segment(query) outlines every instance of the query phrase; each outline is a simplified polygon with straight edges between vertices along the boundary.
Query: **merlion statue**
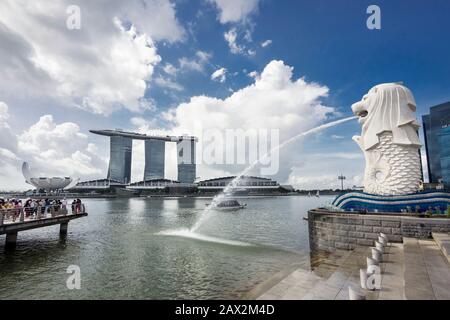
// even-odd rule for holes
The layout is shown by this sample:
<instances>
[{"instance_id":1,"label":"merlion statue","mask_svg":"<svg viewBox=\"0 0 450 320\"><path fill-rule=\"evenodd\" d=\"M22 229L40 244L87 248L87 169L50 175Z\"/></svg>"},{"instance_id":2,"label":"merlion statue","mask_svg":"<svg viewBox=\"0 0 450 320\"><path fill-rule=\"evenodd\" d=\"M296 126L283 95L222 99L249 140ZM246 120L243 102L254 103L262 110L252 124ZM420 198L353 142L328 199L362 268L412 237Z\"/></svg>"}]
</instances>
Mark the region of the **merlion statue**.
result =
<instances>
[{"instance_id":1,"label":"merlion statue","mask_svg":"<svg viewBox=\"0 0 450 320\"><path fill-rule=\"evenodd\" d=\"M415 100L410 90L401 84L397 83L385 83L374 87L358 102L352 105L352 110L359 118L359 122L362 126L361 136L354 136L353 140L357 142L364 154L366 163L364 178L364 192L379 195L403 195L418 192L421 181L421 164L419 154L419 149L421 145L418 135L419 125L415 117L416 105Z\"/></svg>"}]
</instances>

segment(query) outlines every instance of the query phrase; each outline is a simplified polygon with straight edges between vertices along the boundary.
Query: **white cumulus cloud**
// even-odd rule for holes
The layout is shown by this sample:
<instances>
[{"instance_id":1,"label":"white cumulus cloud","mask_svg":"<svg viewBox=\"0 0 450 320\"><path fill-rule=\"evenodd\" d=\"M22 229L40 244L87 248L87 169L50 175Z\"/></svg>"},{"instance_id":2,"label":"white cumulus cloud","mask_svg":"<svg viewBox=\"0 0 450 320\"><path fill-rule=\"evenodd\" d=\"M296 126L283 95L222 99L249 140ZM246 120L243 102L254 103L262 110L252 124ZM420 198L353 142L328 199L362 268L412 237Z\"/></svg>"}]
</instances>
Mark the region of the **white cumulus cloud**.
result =
<instances>
[{"instance_id":1,"label":"white cumulus cloud","mask_svg":"<svg viewBox=\"0 0 450 320\"><path fill-rule=\"evenodd\" d=\"M78 125L72 122L56 123L52 115L44 115L34 124L19 134L14 134L6 121L10 117L6 103L0 102L0 129L2 138L8 133L9 141L0 138L0 164L2 168L0 172L0 190L23 189L32 188L26 185L20 169L23 161L28 161L39 175L54 176L66 176L90 178L104 176L107 165L104 158L97 154L98 149L93 143L89 143L88 138L85 134L81 133Z\"/></svg>"},{"instance_id":2,"label":"white cumulus cloud","mask_svg":"<svg viewBox=\"0 0 450 320\"><path fill-rule=\"evenodd\" d=\"M183 57L179 59L179 66L181 70L194 71L203 72L205 68L205 66L209 61L212 55L209 53L202 51L197 51L195 55L195 57L191 58Z\"/></svg>"},{"instance_id":3,"label":"white cumulus cloud","mask_svg":"<svg viewBox=\"0 0 450 320\"><path fill-rule=\"evenodd\" d=\"M272 40L268 39L270 40L266 40L261 43L261 47L264 47L262 48L270 46L272 44Z\"/></svg>"},{"instance_id":4,"label":"white cumulus cloud","mask_svg":"<svg viewBox=\"0 0 450 320\"><path fill-rule=\"evenodd\" d=\"M226 81L227 68L221 68L213 72L211 76L211 80L216 81L222 83Z\"/></svg>"},{"instance_id":5,"label":"white cumulus cloud","mask_svg":"<svg viewBox=\"0 0 450 320\"><path fill-rule=\"evenodd\" d=\"M245 48L245 47L238 44L237 43L237 32L236 28L231 28L230 30L224 33L224 38L228 44L229 48L230 48L230 52L234 54L238 54L244 52Z\"/></svg>"},{"instance_id":6,"label":"white cumulus cloud","mask_svg":"<svg viewBox=\"0 0 450 320\"><path fill-rule=\"evenodd\" d=\"M173 64L167 63L166 63L164 67L163 68L163 69L166 74L174 76L177 72L177 68L172 65Z\"/></svg>"},{"instance_id":7,"label":"white cumulus cloud","mask_svg":"<svg viewBox=\"0 0 450 320\"><path fill-rule=\"evenodd\" d=\"M102 1L79 1L81 30L69 30L66 26L66 21L69 16L65 11L73 2L66 0L54 2L37 2L29 0L5 0L0 2L0 41L2 45L0 49L0 95L13 96L26 91L30 97L43 95L54 98L63 104L75 106L99 114L108 114L120 108L125 108L136 112L153 107L150 101L145 101L144 96L147 85L153 74L154 68L160 61L154 41L163 40L171 42L183 39L184 31L175 17L175 8L169 0L137 0L129 1L111 0L106 4Z\"/></svg>"},{"instance_id":8,"label":"white cumulus cloud","mask_svg":"<svg viewBox=\"0 0 450 320\"><path fill-rule=\"evenodd\" d=\"M203 132L210 129L225 131L227 129L280 129L280 141L285 140L326 120L329 114L334 112L334 108L324 106L320 100L328 95L328 88L323 85L307 81L303 78L293 79L293 68L280 61L273 60L266 66L259 77L255 79L254 83L235 92L225 99L221 99L205 96L193 96L189 102L182 103L165 114L165 119L174 125L171 132L177 134ZM297 147L293 144L281 152L281 167L278 177L285 182L297 161L301 160ZM211 166L199 165L199 176L206 178L205 172L212 176L215 169L217 174L230 173L237 173L243 167L233 166Z\"/></svg>"},{"instance_id":9,"label":"white cumulus cloud","mask_svg":"<svg viewBox=\"0 0 450 320\"><path fill-rule=\"evenodd\" d=\"M171 89L177 91L183 91L184 89L184 87L178 83L175 82L169 79L159 76L155 78L155 84L161 87L163 87Z\"/></svg>"},{"instance_id":10,"label":"white cumulus cloud","mask_svg":"<svg viewBox=\"0 0 450 320\"><path fill-rule=\"evenodd\" d=\"M210 2L215 4L219 11L219 19L222 24L229 23L241 22L246 21L249 15L255 12L258 8L259 0L207 0Z\"/></svg>"},{"instance_id":11,"label":"white cumulus cloud","mask_svg":"<svg viewBox=\"0 0 450 320\"><path fill-rule=\"evenodd\" d=\"M252 71L247 74L249 77L250 77L255 79L259 76L257 71Z\"/></svg>"}]
</instances>

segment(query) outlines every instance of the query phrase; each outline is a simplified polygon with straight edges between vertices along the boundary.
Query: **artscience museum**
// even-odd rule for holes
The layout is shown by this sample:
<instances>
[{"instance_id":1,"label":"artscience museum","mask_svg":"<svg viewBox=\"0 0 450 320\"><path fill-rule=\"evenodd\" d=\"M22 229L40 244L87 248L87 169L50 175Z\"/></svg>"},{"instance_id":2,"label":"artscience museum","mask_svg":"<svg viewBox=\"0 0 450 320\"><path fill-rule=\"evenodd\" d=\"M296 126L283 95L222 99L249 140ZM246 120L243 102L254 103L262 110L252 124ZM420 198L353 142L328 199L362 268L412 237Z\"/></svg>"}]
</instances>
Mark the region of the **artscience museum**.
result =
<instances>
[{"instance_id":1,"label":"artscience museum","mask_svg":"<svg viewBox=\"0 0 450 320\"><path fill-rule=\"evenodd\" d=\"M39 190L45 190L46 192L50 191L54 191L66 189L73 185L75 181L70 177L49 177L36 175L31 169L28 163L24 162L22 166L22 172L26 182L34 187Z\"/></svg>"}]
</instances>

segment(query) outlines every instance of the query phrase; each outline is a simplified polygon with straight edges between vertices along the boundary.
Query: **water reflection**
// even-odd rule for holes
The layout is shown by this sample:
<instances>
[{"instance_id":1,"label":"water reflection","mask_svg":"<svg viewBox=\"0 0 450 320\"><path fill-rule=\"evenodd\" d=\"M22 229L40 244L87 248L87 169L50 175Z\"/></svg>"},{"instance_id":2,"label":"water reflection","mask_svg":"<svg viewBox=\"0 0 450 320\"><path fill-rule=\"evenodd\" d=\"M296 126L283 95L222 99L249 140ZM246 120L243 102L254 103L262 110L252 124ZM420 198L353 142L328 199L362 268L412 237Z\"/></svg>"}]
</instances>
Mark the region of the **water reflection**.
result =
<instances>
[{"instance_id":1,"label":"water reflection","mask_svg":"<svg viewBox=\"0 0 450 320\"><path fill-rule=\"evenodd\" d=\"M169 230L188 229L193 225L209 200L188 198L174 199L94 199L86 200L89 210L89 217L70 222L68 236L65 242L60 242L58 227L51 227L19 233L17 251L12 254L0 253L0 298L59 299L77 298L90 299L118 298L175 299L189 299L206 298L213 299L240 298L256 285L287 266L309 260L307 222L302 219L308 209L330 202L332 198L279 197L281 198L247 199L248 209L235 213L215 212L198 231L204 236L248 243L253 246L240 246L180 237L161 236L157 234ZM82 290L66 290L67 267L72 264L80 266L82 276Z\"/></svg>"}]
</instances>

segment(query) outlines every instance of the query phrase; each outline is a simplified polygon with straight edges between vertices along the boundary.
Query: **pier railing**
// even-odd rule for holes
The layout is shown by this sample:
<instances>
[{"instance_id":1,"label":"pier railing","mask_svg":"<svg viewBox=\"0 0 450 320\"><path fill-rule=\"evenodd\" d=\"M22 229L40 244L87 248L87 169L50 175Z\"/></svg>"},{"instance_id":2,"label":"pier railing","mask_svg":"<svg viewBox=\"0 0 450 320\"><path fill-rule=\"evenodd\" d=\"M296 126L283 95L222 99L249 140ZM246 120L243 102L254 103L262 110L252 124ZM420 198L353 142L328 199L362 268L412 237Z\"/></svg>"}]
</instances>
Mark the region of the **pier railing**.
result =
<instances>
[{"instance_id":1,"label":"pier railing","mask_svg":"<svg viewBox=\"0 0 450 320\"><path fill-rule=\"evenodd\" d=\"M86 208L85 204L81 203L82 204L54 205L31 207L12 208L4 209L0 209L0 227L7 224L18 223L28 221L41 220L43 219L56 217L69 215L73 215L86 213Z\"/></svg>"}]
</instances>

